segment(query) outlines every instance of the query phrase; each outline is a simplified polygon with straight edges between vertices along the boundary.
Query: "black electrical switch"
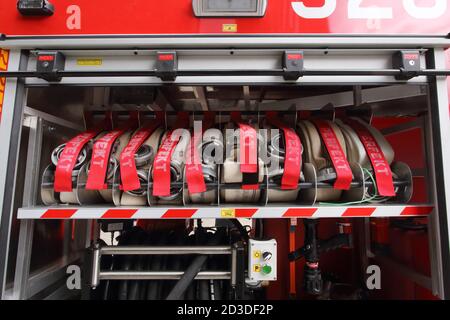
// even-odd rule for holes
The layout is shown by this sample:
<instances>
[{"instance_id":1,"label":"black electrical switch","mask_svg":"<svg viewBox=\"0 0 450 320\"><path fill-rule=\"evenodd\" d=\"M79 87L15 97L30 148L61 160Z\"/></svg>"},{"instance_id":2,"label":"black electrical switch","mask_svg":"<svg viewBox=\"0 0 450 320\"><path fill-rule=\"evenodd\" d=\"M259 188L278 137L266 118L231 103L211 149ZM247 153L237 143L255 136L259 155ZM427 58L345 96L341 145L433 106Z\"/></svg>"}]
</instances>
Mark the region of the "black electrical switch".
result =
<instances>
[{"instance_id":1,"label":"black electrical switch","mask_svg":"<svg viewBox=\"0 0 450 320\"><path fill-rule=\"evenodd\" d=\"M53 15L54 11L54 6L46 0L19 0L17 3L17 8L20 13L25 16L49 16Z\"/></svg>"},{"instance_id":2,"label":"black electrical switch","mask_svg":"<svg viewBox=\"0 0 450 320\"><path fill-rule=\"evenodd\" d=\"M58 71L63 71L65 64L65 58L63 54L59 52L55 51L39 51L37 55L37 60L36 71L40 74L39 77L48 81L60 81L62 77L57 74Z\"/></svg>"},{"instance_id":3,"label":"black electrical switch","mask_svg":"<svg viewBox=\"0 0 450 320\"><path fill-rule=\"evenodd\" d=\"M398 80L408 80L415 77L417 72L421 70L420 51L397 51L393 56L392 60L394 69L401 69L401 74L394 77Z\"/></svg>"},{"instance_id":4,"label":"black electrical switch","mask_svg":"<svg viewBox=\"0 0 450 320\"><path fill-rule=\"evenodd\" d=\"M156 59L156 63L155 67L156 75L164 81L175 81L177 74L178 64L177 55L175 51L168 51L164 52L157 52Z\"/></svg>"},{"instance_id":5,"label":"black electrical switch","mask_svg":"<svg viewBox=\"0 0 450 320\"><path fill-rule=\"evenodd\" d=\"M304 68L304 56L303 51L285 51L283 57L283 64L284 76L283 76L285 80L296 80L301 76L301 72Z\"/></svg>"}]
</instances>

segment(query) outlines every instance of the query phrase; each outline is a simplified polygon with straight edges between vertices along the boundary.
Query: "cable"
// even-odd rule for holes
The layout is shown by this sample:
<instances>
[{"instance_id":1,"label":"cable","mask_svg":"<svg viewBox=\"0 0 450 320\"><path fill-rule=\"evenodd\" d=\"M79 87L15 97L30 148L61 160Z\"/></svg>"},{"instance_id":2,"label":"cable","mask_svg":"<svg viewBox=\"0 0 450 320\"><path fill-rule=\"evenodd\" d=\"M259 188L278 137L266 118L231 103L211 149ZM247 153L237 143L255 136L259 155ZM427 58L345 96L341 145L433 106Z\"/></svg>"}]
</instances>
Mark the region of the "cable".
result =
<instances>
[{"instance_id":1,"label":"cable","mask_svg":"<svg viewBox=\"0 0 450 320\"><path fill-rule=\"evenodd\" d=\"M247 231L242 225L239 221L238 219L230 219L229 221L233 224L236 229L238 229L239 232L243 240L247 243L249 242L249 235Z\"/></svg>"},{"instance_id":2,"label":"cable","mask_svg":"<svg viewBox=\"0 0 450 320\"><path fill-rule=\"evenodd\" d=\"M390 197L380 197L378 191L375 179L373 175L368 169L364 168L362 168L372 182L374 187L374 194L372 195L368 193L368 190L365 190L365 192L363 200L356 201L343 203L325 202L320 202L318 203L322 205L333 206L344 206L356 204L371 203L379 203L387 201Z\"/></svg>"}]
</instances>

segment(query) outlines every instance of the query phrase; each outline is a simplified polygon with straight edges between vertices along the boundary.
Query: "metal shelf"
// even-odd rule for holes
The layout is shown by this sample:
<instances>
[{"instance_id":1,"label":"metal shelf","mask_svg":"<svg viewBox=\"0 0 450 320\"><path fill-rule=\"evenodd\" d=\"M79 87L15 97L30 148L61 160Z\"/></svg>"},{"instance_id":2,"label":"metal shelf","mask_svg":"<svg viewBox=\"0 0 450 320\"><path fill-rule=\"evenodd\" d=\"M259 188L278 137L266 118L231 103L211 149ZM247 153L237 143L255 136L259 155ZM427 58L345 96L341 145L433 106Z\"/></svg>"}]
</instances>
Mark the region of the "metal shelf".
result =
<instances>
[{"instance_id":1,"label":"metal shelf","mask_svg":"<svg viewBox=\"0 0 450 320\"><path fill-rule=\"evenodd\" d=\"M18 209L18 219L166 219L229 218L337 218L346 217L350 218L359 217L398 217L429 216L434 210L434 206L430 205L388 205L366 206L299 206L293 207L270 205L261 207L256 206L225 206L215 207L207 206L185 207L133 207L79 206L39 207L22 208Z\"/></svg>"}]
</instances>

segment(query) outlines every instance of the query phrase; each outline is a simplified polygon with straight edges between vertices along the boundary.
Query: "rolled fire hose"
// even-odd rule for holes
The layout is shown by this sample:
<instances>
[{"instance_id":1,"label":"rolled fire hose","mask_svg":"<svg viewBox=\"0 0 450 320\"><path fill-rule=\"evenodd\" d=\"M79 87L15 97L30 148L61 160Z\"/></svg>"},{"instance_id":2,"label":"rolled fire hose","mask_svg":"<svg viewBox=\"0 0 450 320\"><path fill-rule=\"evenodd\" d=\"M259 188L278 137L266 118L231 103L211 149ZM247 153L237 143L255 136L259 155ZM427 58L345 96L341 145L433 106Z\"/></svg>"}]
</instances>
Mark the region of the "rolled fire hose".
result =
<instances>
[{"instance_id":1,"label":"rolled fire hose","mask_svg":"<svg viewBox=\"0 0 450 320\"><path fill-rule=\"evenodd\" d=\"M73 204L79 204L78 202L77 191L75 188L73 191L69 192L61 192L59 195L60 200L62 203ZM94 143L90 144L90 146L89 157L85 158L86 162L82 163L84 164L88 161L90 161L92 156L92 149L95 142L96 141L104 136L106 132L100 132L95 138ZM75 176L75 174L72 175L72 179L76 180L79 173L78 169ZM94 190L87 191L93 194L99 193L95 190ZM93 195L92 199L96 199L98 197ZM89 167L89 162L87 164Z\"/></svg>"},{"instance_id":2,"label":"rolled fire hose","mask_svg":"<svg viewBox=\"0 0 450 320\"><path fill-rule=\"evenodd\" d=\"M352 128L341 120L337 119L335 122L340 128L344 136L346 142L347 148L347 155L349 162L354 162L360 164L364 168L372 171L372 167L368 156L360 139L356 133L353 128ZM381 133L370 125L367 125L361 122L371 133L374 137L381 148L386 159L389 164L392 164L395 154L393 148Z\"/></svg>"},{"instance_id":3,"label":"rolled fire hose","mask_svg":"<svg viewBox=\"0 0 450 320\"><path fill-rule=\"evenodd\" d=\"M298 123L298 132L301 138L304 150L303 157L305 163L309 162L314 165L317 171L317 178L318 182L327 182L336 179L336 173L333 167L333 164L330 158L316 126L311 121L305 120ZM342 194L342 191L334 188L317 189L317 201L335 201L339 200ZM330 121L326 121L332 129L346 157L346 142L343 134L340 128L334 123Z\"/></svg>"},{"instance_id":4,"label":"rolled fire hose","mask_svg":"<svg viewBox=\"0 0 450 320\"><path fill-rule=\"evenodd\" d=\"M274 131L272 126L266 125L264 129L267 129L268 135L268 147L267 145L268 156L272 163L268 167L268 175L269 183L275 183L281 186L281 182L284 171L285 148L283 136L283 132L281 129ZM299 188L292 190L281 190L273 189L269 188L268 193L268 202L283 202L294 201L298 198Z\"/></svg>"},{"instance_id":5,"label":"rolled fire hose","mask_svg":"<svg viewBox=\"0 0 450 320\"><path fill-rule=\"evenodd\" d=\"M114 175L118 169L119 165L120 154L127 144L131 136L132 132L130 129L119 136L114 143L110 154L105 181L110 186L113 182ZM103 199L107 203L113 203L113 192L112 188L107 188L109 189L97 190Z\"/></svg>"},{"instance_id":6,"label":"rolled fire hose","mask_svg":"<svg viewBox=\"0 0 450 320\"><path fill-rule=\"evenodd\" d=\"M218 167L217 156L220 156L219 151L223 154L223 137L221 131L215 128L207 129L203 134L203 138L201 144L197 147L202 156L202 170L205 181L205 183L218 183ZM217 188L213 187L205 192L197 193L189 193L189 197L192 203L205 203L212 204L217 202ZM219 161L223 161L221 157Z\"/></svg>"},{"instance_id":7,"label":"rolled fire hose","mask_svg":"<svg viewBox=\"0 0 450 320\"><path fill-rule=\"evenodd\" d=\"M150 136L141 146L138 150L135 155L135 160L137 172L141 185L143 185L140 189L136 190L123 192L121 198L121 205L126 206L142 206L147 204L147 187L145 187L148 182L148 172L150 168L154 158L163 134L165 130L161 127L158 127Z\"/></svg>"},{"instance_id":8,"label":"rolled fire hose","mask_svg":"<svg viewBox=\"0 0 450 320\"><path fill-rule=\"evenodd\" d=\"M182 193L183 189L182 185L183 179L183 174L185 162L186 153L190 140L190 134L188 130L182 130L180 138L172 154L170 164L170 170L171 184L177 182L177 186L170 187L170 196L158 196L156 200L158 204L182 204ZM167 131L163 136L162 142L167 137Z\"/></svg>"},{"instance_id":9,"label":"rolled fire hose","mask_svg":"<svg viewBox=\"0 0 450 320\"><path fill-rule=\"evenodd\" d=\"M229 153L226 157L221 175L221 180L224 184L231 183L243 183L243 175L240 166L240 153L239 142L237 145L234 137L239 137L239 129L229 130L232 127L231 124L225 132L227 145L226 152ZM252 190L232 189L227 189L226 186L222 186L221 195L225 202L232 203L251 203L258 202L260 198L261 192L259 189ZM258 183L262 183L264 179L264 163L261 158L258 157ZM256 125L254 127L258 132L258 126ZM227 144L232 143L232 146ZM227 151L231 149L231 152Z\"/></svg>"},{"instance_id":10,"label":"rolled fire hose","mask_svg":"<svg viewBox=\"0 0 450 320\"><path fill-rule=\"evenodd\" d=\"M128 143L131 136L131 130L129 130L124 132L119 135L112 145L105 177L104 182L109 185L112 185L116 171L118 170L119 164L119 158L122 151ZM113 202L113 188L104 189L100 189L99 184L103 184L104 181L95 181L95 187L93 186L89 187L90 179L94 180L96 176L89 175L93 159L96 155L95 154L95 148L96 144L94 142L94 150L92 156L91 162L89 163L88 174L88 178L86 186L86 189L93 190L97 190L101 197L105 202L109 203ZM112 132L104 132L97 137L96 142L100 139L104 138L106 135L114 133ZM116 136L119 132L116 129ZM99 155L101 160L101 154L97 154ZM101 148L106 150L105 147Z\"/></svg>"},{"instance_id":11,"label":"rolled fire hose","mask_svg":"<svg viewBox=\"0 0 450 320\"><path fill-rule=\"evenodd\" d=\"M79 172L80 168L89 160L92 149L92 143L87 143L82 149L78 157L75 165L72 172L72 183L76 182ZM78 204L75 188L72 192L60 192L60 202L67 204ZM66 143L64 143L55 148L51 154L51 158L52 164L56 167L63 151L66 147ZM45 192L41 194L45 197ZM44 203L46 202L46 199L43 199Z\"/></svg>"},{"instance_id":12,"label":"rolled fire hose","mask_svg":"<svg viewBox=\"0 0 450 320\"><path fill-rule=\"evenodd\" d=\"M379 147L382 154L381 157L385 159L378 164L377 169L381 166L384 160L386 161L386 166L390 166L394 159L395 154L392 147L380 132L371 126L360 120L355 118L350 118L352 119L336 120L343 133L347 144L347 152L349 161L357 163L363 168L371 172L376 176L376 170L374 173L374 168L371 162L370 156L361 139L354 127L357 126L362 126L363 129L367 130L370 136L369 139L374 139L375 144L379 145L375 149L375 153L378 147ZM378 188L376 189L381 189L380 193L394 195L395 193L392 183L392 171L391 176L384 184L380 186L380 181L376 181ZM380 161L380 155L376 155L377 161ZM373 150L373 146L368 150Z\"/></svg>"}]
</instances>

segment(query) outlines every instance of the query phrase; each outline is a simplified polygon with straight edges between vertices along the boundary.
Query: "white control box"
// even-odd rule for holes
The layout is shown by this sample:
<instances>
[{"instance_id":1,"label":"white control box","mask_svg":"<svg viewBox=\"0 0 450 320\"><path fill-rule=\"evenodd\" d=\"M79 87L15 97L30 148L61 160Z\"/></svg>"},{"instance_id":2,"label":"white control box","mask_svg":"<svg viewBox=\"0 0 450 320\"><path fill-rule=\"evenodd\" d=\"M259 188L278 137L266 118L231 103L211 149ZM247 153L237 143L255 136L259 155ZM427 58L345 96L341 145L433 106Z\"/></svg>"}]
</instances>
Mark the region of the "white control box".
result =
<instances>
[{"instance_id":1,"label":"white control box","mask_svg":"<svg viewBox=\"0 0 450 320\"><path fill-rule=\"evenodd\" d=\"M250 281L275 281L277 278L277 243L275 239L270 240L260 241L251 239L249 240L248 257L248 277Z\"/></svg>"}]
</instances>

